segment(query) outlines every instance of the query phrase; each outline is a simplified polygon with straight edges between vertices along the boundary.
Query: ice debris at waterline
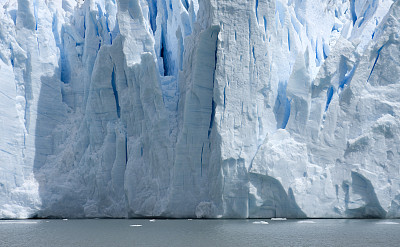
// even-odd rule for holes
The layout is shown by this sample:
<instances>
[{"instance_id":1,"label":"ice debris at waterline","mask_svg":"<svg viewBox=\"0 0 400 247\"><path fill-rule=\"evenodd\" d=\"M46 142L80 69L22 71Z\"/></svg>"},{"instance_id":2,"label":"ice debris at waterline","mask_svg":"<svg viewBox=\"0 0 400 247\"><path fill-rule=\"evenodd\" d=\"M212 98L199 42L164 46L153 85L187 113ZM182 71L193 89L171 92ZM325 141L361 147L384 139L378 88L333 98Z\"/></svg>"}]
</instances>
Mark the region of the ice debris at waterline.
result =
<instances>
[{"instance_id":1,"label":"ice debris at waterline","mask_svg":"<svg viewBox=\"0 0 400 247\"><path fill-rule=\"evenodd\" d=\"M286 218L271 218L271 220L276 221L284 221L288 219Z\"/></svg>"},{"instance_id":2,"label":"ice debris at waterline","mask_svg":"<svg viewBox=\"0 0 400 247\"><path fill-rule=\"evenodd\" d=\"M303 224L315 224L316 222L315 221L307 220L302 220L304 221L299 221L296 223Z\"/></svg>"},{"instance_id":3,"label":"ice debris at waterline","mask_svg":"<svg viewBox=\"0 0 400 247\"><path fill-rule=\"evenodd\" d=\"M259 224L263 225L270 224L266 221L254 221L253 224Z\"/></svg>"},{"instance_id":4,"label":"ice debris at waterline","mask_svg":"<svg viewBox=\"0 0 400 247\"><path fill-rule=\"evenodd\" d=\"M386 0L345 1L341 0L203 0L62 0L0 0L0 218L55 217L62 218L105 217L268 218L282 217L295 218L400 217L400 94L400 1Z\"/></svg>"},{"instance_id":5,"label":"ice debris at waterline","mask_svg":"<svg viewBox=\"0 0 400 247\"><path fill-rule=\"evenodd\" d=\"M19 220L2 220L1 222L0 220L0 224L35 224L39 223L37 221L33 221Z\"/></svg>"},{"instance_id":6,"label":"ice debris at waterline","mask_svg":"<svg viewBox=\"0 0 400 247\"><path fill-rule=\"evenodd\" d=\"M382 221L384 222L379 222L375 224L389 225L396 225L400 223L394 222Z\"/></svg>"}]
</instances>

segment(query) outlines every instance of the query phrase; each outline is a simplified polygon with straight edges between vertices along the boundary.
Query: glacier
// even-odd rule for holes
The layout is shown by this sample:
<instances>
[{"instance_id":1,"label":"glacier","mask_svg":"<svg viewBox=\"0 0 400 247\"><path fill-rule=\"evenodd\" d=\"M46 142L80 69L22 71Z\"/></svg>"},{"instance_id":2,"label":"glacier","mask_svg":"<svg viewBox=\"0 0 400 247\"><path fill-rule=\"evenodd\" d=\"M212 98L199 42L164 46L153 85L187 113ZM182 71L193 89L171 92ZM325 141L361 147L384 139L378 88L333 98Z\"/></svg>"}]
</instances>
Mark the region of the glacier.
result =
<instances>
[{"instance_id":1,"label":"glacier","mask_svg":"<svg viewBox=\"0 0 400 247\"><path fill-rule=\"evenodd\" d=\"M230 218L400 218L400 1L394 0L88 0L0 0L0 218L60 217L68 218L115 217Z\"/></svg>"}]
</instances>

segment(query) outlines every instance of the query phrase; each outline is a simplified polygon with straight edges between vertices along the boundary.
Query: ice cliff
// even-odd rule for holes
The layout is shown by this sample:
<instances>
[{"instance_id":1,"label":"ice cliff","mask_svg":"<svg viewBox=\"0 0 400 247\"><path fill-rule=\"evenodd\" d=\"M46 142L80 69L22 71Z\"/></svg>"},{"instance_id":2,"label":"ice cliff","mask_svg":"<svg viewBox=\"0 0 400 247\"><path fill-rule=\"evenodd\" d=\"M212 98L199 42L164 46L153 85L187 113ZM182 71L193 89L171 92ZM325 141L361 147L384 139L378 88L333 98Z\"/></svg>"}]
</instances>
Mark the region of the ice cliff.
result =
<instances>
[{"instance_id":1,"label":"ice cliff","mask_svg":"<svg viewBox=\"0 0 400 247\"><path fill-rule=\"evenodd\" d=\"M400 217L400 0L110 0L0 0L0 218L53 217L221 217L242 218L295 217Z\"/></svg>"}]
</instances>

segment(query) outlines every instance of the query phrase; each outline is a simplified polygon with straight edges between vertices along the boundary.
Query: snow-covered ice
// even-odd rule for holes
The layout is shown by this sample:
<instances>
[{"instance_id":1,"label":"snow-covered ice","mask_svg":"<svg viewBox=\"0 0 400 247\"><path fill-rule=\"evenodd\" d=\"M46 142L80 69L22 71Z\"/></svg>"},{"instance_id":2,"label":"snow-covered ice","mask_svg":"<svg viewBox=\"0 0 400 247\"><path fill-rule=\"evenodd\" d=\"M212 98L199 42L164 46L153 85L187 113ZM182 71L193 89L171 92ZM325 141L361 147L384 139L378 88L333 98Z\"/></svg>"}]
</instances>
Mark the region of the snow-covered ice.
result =
<instances>
[{"instance_id":1,"label":"snow-covered ice","mask_svg":"<svg viewBox=\"0 0 400 247\"><path fill-rule=\"evenodd\" d=\"M400 218L400 78L400 1L386 0L250 0L62 0L0 0L0 218L57 217L63 218L98 217L279 218L327 217L332 218L361 217Z\"/></svg>"}]
</instances>

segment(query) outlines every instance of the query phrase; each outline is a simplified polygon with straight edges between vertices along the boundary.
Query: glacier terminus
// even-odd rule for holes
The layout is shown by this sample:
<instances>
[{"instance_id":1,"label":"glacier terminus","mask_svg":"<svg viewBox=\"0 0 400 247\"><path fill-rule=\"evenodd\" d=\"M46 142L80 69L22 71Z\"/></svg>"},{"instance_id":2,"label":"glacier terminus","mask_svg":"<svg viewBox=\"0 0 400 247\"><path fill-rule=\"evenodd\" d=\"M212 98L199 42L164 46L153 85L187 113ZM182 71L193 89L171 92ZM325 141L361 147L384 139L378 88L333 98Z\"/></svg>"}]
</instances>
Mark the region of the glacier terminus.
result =
<instances>
[{"instance_id":1,"label":"glacier terminus","mask_svg":"<svg viewBox=\"0 0 400 247\"><path fill-rule=\"evenodd\" d=\"M400 218L400 0L0 0L0 218L58 217L79 218L97 217L246 218Z\"/></svg>"}]
</instances>

